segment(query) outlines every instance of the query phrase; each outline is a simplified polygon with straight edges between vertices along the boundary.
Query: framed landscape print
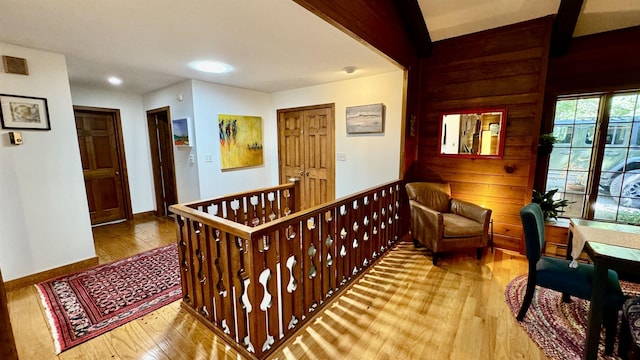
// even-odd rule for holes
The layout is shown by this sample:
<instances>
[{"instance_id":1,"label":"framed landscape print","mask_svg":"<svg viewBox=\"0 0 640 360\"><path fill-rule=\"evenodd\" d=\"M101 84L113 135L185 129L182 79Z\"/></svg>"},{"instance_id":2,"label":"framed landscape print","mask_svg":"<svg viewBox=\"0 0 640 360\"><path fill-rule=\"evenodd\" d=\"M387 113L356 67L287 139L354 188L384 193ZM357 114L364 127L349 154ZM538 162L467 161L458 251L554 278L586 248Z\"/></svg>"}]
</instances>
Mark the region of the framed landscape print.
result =
<instances>
[{"instance_id":1,"label":"framed landscape print","mask_svg":"<svg viewBox=\"0 0 640 360\"><path fill-rule=\"evenodd\" d=\"M32 97L0 94L0 121L4 129L13 129L48 130L51 129L48 111L47 100L43 98Z\"/></svg>"},{"instance_id":2,"label":"framed landscape print","mask_svg":"<svg viewBox=\"0 0 640 360\"><path fill-rule=\"evenodd\" d=\"M218 117L220 148L221 169L223 170L261 165L263 164L262 118L257 116L247 116L219 114Z\"/></svg>"},{"instance_id":3,"label":"framed landscape print","mask_svg":"<svg viewBox=\"0 0 640 360\"><path fill-rule=\"evenodd\" d=\"M346 110L346 126L347 134L384 133L384 117L385 109L384 104L380 103L379 104L375 104L347 107Z\"/></svg>"},{"instance_id":4,"label":"framed landscape print","mask_svg":"<svg viewBox=\"0 0 640 360\"><path fill-rule=\"evenodd\" d=\"M176 119L172 120L172 124L173 138L174 146L191 146L190 139L188 118L183 118L181 119Z\"/></svg>"}]
</instances>

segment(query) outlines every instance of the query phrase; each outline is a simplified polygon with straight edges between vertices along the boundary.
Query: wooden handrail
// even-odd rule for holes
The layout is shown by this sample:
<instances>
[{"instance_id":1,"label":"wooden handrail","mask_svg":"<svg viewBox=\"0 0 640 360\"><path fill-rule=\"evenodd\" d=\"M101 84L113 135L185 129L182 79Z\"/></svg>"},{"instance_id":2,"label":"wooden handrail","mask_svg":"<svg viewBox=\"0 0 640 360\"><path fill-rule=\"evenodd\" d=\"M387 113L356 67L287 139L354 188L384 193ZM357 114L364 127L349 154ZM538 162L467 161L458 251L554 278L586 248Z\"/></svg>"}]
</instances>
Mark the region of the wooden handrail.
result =
<instances>
[{"instance_id":1,"label":"wooden handrail","mask_svg":"<svg viewBox=\"0 0 640 360\"><path fill-rule=\"evenodd\" d=\"M404 197L398 194L405 189L398 180L303 211L289 212L295 202L297 185L292 184L226 196L222 198L171 206L170 210L177 214L176 220L183 293L183 306L215 332L247 357L258 359L265 358L290 337L334 296L343 290L400 238L399 218Z\"/></svg>"}]
</instances>

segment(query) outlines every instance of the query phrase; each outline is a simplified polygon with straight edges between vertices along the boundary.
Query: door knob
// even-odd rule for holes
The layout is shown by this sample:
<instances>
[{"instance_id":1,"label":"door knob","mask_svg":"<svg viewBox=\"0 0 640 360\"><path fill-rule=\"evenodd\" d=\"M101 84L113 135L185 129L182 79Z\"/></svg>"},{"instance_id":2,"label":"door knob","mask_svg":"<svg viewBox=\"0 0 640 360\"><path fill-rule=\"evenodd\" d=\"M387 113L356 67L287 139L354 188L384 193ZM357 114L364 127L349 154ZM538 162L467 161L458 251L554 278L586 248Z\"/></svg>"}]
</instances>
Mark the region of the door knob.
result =
<instances>
[{"instance_id":1,"label":"door knob","mask_svg":"<svg viewBox=\"0 0 640 360\"><path fill-rule=\"evenodd\" d=\"M299 173L300 176L304 176L304 171L301 170Z\"/></svg>"},{"instance_id":2,"label":"door knob","mask_svg":"<svg viewBox=\"0 0 640 360\"><path fill-rule=\"evenodd\" d=\"M305 173L307 177L308 175L309 177L310 172L308 171Z\"/></svg>"}]
</instances>

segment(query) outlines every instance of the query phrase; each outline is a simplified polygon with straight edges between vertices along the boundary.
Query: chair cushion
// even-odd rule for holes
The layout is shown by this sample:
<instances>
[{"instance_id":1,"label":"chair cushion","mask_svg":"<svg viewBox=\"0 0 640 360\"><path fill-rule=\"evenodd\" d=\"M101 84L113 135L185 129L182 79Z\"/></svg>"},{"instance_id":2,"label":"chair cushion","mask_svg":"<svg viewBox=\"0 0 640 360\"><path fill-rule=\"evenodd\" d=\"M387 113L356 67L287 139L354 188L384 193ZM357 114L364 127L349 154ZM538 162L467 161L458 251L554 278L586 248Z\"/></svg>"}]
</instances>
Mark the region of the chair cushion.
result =
<instances>
[{"instance_id":1,"label":"chair cushion","mask_svg":"<svg viewBox=\"0 0 640 360\"><path fill-rule=\"evenodd\" d=\"M637 298L632 298L626 301L623 306L623 313L626 318L629 325L631 336L632 341L636 344L636 346L640 347L640 297L635 297Z\"/></svg>"},{"instance_id":2,"label":"chair cushion","mask_svg":"<svg viewBox=\"0 0 640 360\"><path fill-rule=\"evenodd\" d=\"M443 214L444 230L444 238L456 238L465 237L482 236L484 229L483 224L456 214L449 213Z\"/></svg>"},{"instance_id":3,"label":"chair cushion","mask_svg":"<svg viewBox=\"0 0 640 360\"><path fill-rule=\"evenodd\" d=\"M594 268L592 264L581 264L575 269L568 266L570 261L568 260L543 256L536 264L536 281L538 285L558 291L570 293L569 294L583 299L590 300L591 296L591 287L593 282ZM615 301L620 305L623 297L616 271L608 270L607 293L606 302Z\"/></svg>"},{"instance_id":4,"label":"chair cushion","mask_svg":"<svg viewBox=\"0 0 640 360\"><path fill-rule=\"evenodd\" d=\"M414 200L431 209L444 213L448 213L450 208L450 199L451 189L448 183L415 182L406 184L406 188L409 199Z\"/></svg>"}]
</instances>

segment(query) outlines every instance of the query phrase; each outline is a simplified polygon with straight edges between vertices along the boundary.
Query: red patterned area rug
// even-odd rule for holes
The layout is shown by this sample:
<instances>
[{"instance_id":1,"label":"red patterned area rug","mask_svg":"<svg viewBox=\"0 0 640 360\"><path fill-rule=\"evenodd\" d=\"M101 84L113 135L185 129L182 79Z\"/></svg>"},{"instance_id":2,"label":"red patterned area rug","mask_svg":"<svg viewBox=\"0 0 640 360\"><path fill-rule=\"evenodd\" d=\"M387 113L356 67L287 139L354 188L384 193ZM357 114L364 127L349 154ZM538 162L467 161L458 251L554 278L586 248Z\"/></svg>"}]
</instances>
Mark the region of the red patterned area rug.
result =
<instances>
[{"instance_id":1,"label":"red patterned area rug","mask_svg":"<svg viewBox=\"0 0 640 360\"><path fill-rule=\"evenodd\" d=\"M586 337L587 319L589 307L589 301L573 297L571 303L562 303L561 293L545 288L537 287L533 300L525 317L520 324L550 359L582 359L584 342ZM515 317L520 309L526 290L527 274L515 278L507 285L505 293L506 301ZM621 282L621 287L626 294L632 295L637 294L640 289L637 284ZM619 359L617 356L604 356L604 330L601 335L598 359Z\"/></svg>"},{"instance_id":2,"label":"red patterned area rug","mask_svg":"<svg viewBox=\"0 0 640 360\"><path fill-rule=\"evenodd\" d=\"M52 279L35 285L41 296L53 334L57 354L79 344L102 334L181 298L181 288L177 249L177 245L173 244L168 246L152 250L112 263L98 266L85 271Z\"/></svg>"}]
</instances>

